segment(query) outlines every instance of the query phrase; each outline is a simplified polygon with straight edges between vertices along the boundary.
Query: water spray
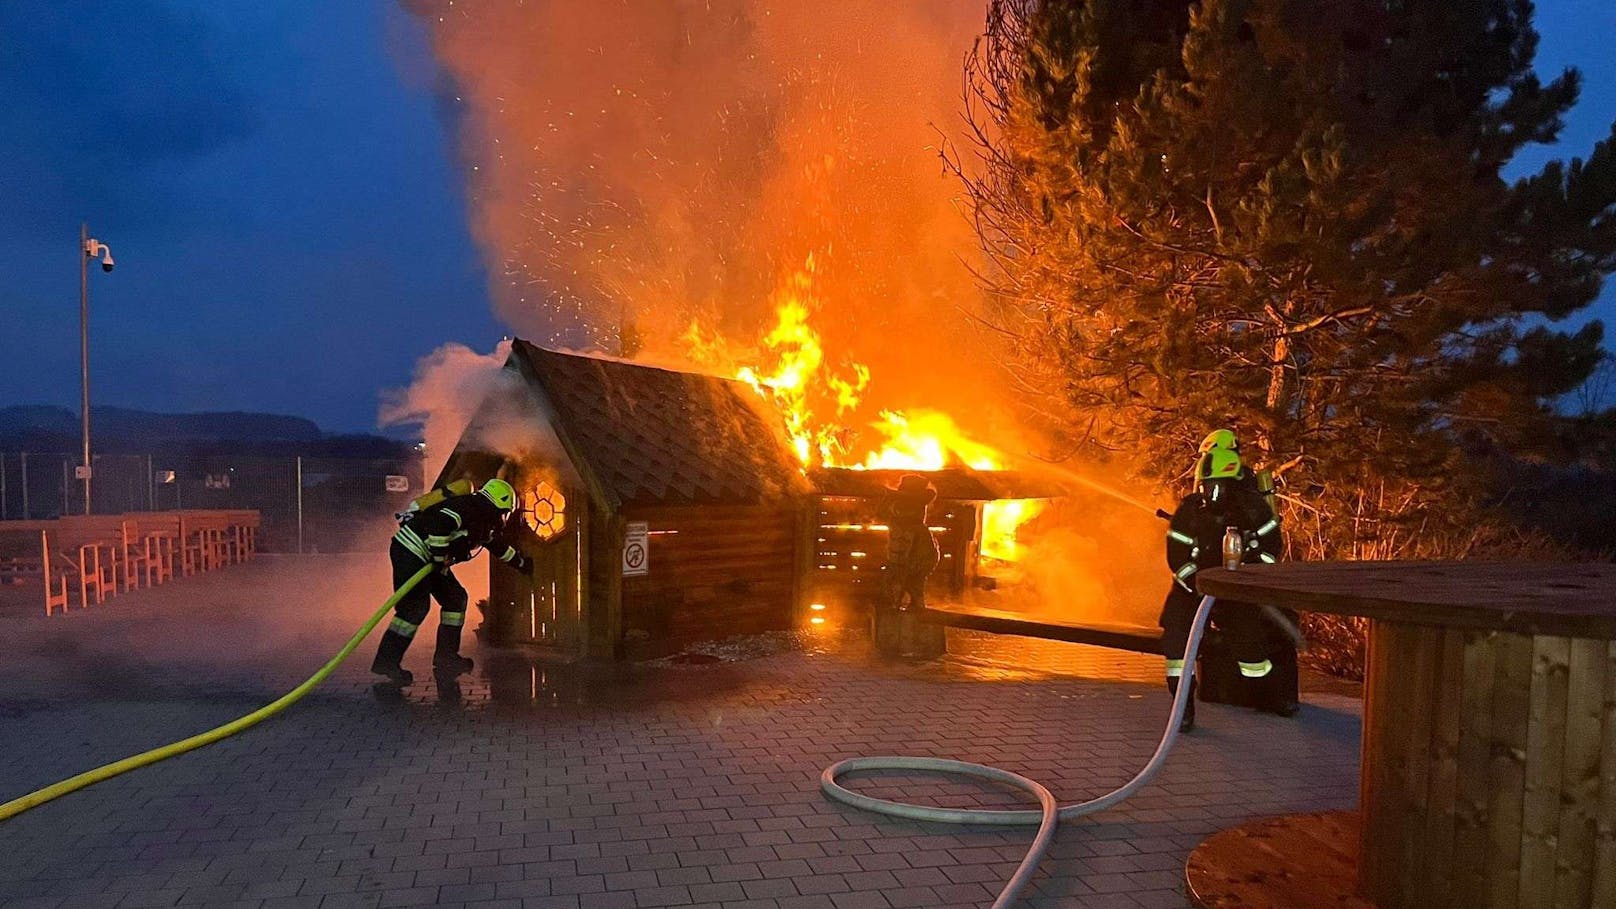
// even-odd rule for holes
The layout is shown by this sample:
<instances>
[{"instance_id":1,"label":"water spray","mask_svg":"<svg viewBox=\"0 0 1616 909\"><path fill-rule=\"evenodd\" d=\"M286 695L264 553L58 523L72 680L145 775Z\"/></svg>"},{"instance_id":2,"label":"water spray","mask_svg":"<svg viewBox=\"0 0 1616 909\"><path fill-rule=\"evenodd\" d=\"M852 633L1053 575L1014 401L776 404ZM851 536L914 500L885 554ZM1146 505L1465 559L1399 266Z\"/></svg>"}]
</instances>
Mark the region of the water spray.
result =
<instances>
[{"instance_id":1,"label":"water spray","mask_svg":"<svg viewBox=\"0 0 1616 909\"><path fill-rule=\"evenodd\" d=\"M1062 470L1063 475L1085 486L1140 510L1153 514L1160 514L1161 510L1155 506L1132 497L1112 487L1068 470Z\"/></svg>"}]
</instances>

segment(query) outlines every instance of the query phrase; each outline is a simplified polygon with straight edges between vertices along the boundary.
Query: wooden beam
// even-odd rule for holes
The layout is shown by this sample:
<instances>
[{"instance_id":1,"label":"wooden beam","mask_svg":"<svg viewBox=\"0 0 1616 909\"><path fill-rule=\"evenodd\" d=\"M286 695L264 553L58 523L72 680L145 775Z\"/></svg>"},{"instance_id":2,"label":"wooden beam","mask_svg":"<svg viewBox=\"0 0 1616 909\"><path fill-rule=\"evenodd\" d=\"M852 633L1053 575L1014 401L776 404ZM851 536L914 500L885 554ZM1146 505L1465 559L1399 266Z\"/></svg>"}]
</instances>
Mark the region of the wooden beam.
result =
<instances>
[{"instance_id":1,"label":"wooden beam","mask_svg":"<svg viewBox=\"0 0 1616 909\"><path fill-rule=\"evenodd\" d=\"M1161 629L1144 627L1104 626L1057 622L1021 617L1001 612L987 613L950 608L944 609L933 606L920 610L920 619L931 623L986 632L1086 644L1148 654L1161 654Z\"/></svg>"}]
</instances>

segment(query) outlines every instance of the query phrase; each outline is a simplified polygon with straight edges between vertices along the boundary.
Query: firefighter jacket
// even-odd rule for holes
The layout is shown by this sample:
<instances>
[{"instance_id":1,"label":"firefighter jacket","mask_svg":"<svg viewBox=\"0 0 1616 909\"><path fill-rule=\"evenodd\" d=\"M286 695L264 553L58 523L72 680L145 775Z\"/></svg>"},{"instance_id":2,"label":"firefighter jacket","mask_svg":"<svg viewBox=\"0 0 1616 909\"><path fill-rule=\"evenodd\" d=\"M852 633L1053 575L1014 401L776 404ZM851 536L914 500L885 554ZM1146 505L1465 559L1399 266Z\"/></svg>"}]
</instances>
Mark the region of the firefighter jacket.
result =
<instances>
[{"instance_id":1,"label":"firefighter jacket","mask_svg":"<svg viewBox=\"0 0 1616 909\"><path fill-rule=\"evenodd\" d=\"M1221 496L1214 497L1198 492L1184 498L1171 517L1166 543L1167 562L1177 584L1194 593L1193 576L1199 569L1222 566L1222 545L1227 528L1234 527L1243 534L1243 563L1272 563L1277 561L1283 549L1283 537L1279 518L1274 514L1265 497L1253 487L1231 484L1220 489Z\"/></svg>"},{"instance_id":2,"label":"firefighter jacket","mask_svg":"<svg viewBox=\"0 0 1616 909\"><path fill-rule=\"evenodd\" d=\"M915 574L924 577L934 569L939 559L939 552L928 526L928 510L937 493L922 477L905 477L898 488L889 490L878 507L878 514L888 525L888 568L904 575Z\"/></svg>"},{"instance_id":3,"label":"firefighter jacket","mask_svg":"<svg viewBox=\"0 0 1616 909\"><path fill-rule=\"evenodd\" d=\"M424 561L445 564L453 564L469 560L482 548L487 548L498 559L522 569L527 560L515 546L505 517L495 505L480 493L450 497L411 514L393 538Z\"/></svg>"}]
</instances>

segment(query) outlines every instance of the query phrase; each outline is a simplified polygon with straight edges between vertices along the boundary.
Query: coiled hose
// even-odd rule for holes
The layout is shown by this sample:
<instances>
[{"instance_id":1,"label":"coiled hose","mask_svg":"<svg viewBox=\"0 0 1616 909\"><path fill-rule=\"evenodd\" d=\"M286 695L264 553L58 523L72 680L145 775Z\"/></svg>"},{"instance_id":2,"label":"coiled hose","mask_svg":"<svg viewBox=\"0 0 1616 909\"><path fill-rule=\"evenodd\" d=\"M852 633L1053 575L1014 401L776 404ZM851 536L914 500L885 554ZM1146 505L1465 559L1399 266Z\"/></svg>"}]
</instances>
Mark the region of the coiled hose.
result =
<instances>
[{"instance_id":1,"label":"coiled hose","mask_svg":"<svg viewBox=\"0 0 1616 909\"><path fill-rule=\"evenodd\" d=\"M1009 909L1034 875L1052 840L1059 821L1075 819L1114 807L1145 786L1160 768L1178 737L1180 724L1192 692L1195 660L1215 599L1205 595L1194 616L1184 655L1184 674L1174 698L1166 729L1155 751L1144 767L1129 781L1109 793L1081 803L1060 807L1048 788L1034 780L1004 769L952 759L903 756L879 756L845 759L823 770L819 787L828 798L873 813L919 821L974 825L1039 826L1028 852L992 905L993 909ZM842 786L838 779L846 774L873 771L893 771L955 774L1005 784L1033 795L1040 804L1040 810L958 809L906 803L861 795Z\"/></svg>"},{"instance_id":2,"label":"coiled hose","mask_svg":"<svg viewBox=\"0 0 1616 909\"><path fill-rule=\"evenodd\" d=\"M429 563L409 578L344 645L328 662L303 683L273 702L247 715L203 733L102 766L27 794L0 805L0 822L59 797L120 774L208 745L247 729L280 712L303 697L333 672L396 605L398 601L438 567Z\"/></svg>"}]
</instances>

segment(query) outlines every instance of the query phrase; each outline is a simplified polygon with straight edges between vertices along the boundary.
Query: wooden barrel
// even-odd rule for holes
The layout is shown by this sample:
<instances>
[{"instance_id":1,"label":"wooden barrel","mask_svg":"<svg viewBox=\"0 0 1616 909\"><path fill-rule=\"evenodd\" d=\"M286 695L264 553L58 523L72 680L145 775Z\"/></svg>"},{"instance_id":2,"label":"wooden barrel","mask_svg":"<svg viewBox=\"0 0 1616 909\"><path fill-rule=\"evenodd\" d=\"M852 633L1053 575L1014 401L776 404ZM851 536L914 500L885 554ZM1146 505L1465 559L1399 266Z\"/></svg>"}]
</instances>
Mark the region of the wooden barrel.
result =
<instances>
[{"instance_id":1,"label":"wooden barrel","mask_svg":"<svg viewBox=\"0 0 1616 909\"><path fill-rule=\"evenodd\" d=\"M1201 591L1226 600L1369 618L1362 755L1360 892L1383 909L1543 907L1616 907L1616 643L1616 564L1413 562L1295 564L1206 571L1197 578Z\"/></svg>"},{"instance_id":2,"label":"wooden barrel","mask_svg":"<svg viewBox=\"0 0 1616 909\"><path fill-rule=\"evenodd\" d=\"M1383 907L1616 907L1616 645L1609 640L1446 628L1378 620L1371 624L1363 747L1361 884L1364 895Z\"/></svg>"}]
</instances>

